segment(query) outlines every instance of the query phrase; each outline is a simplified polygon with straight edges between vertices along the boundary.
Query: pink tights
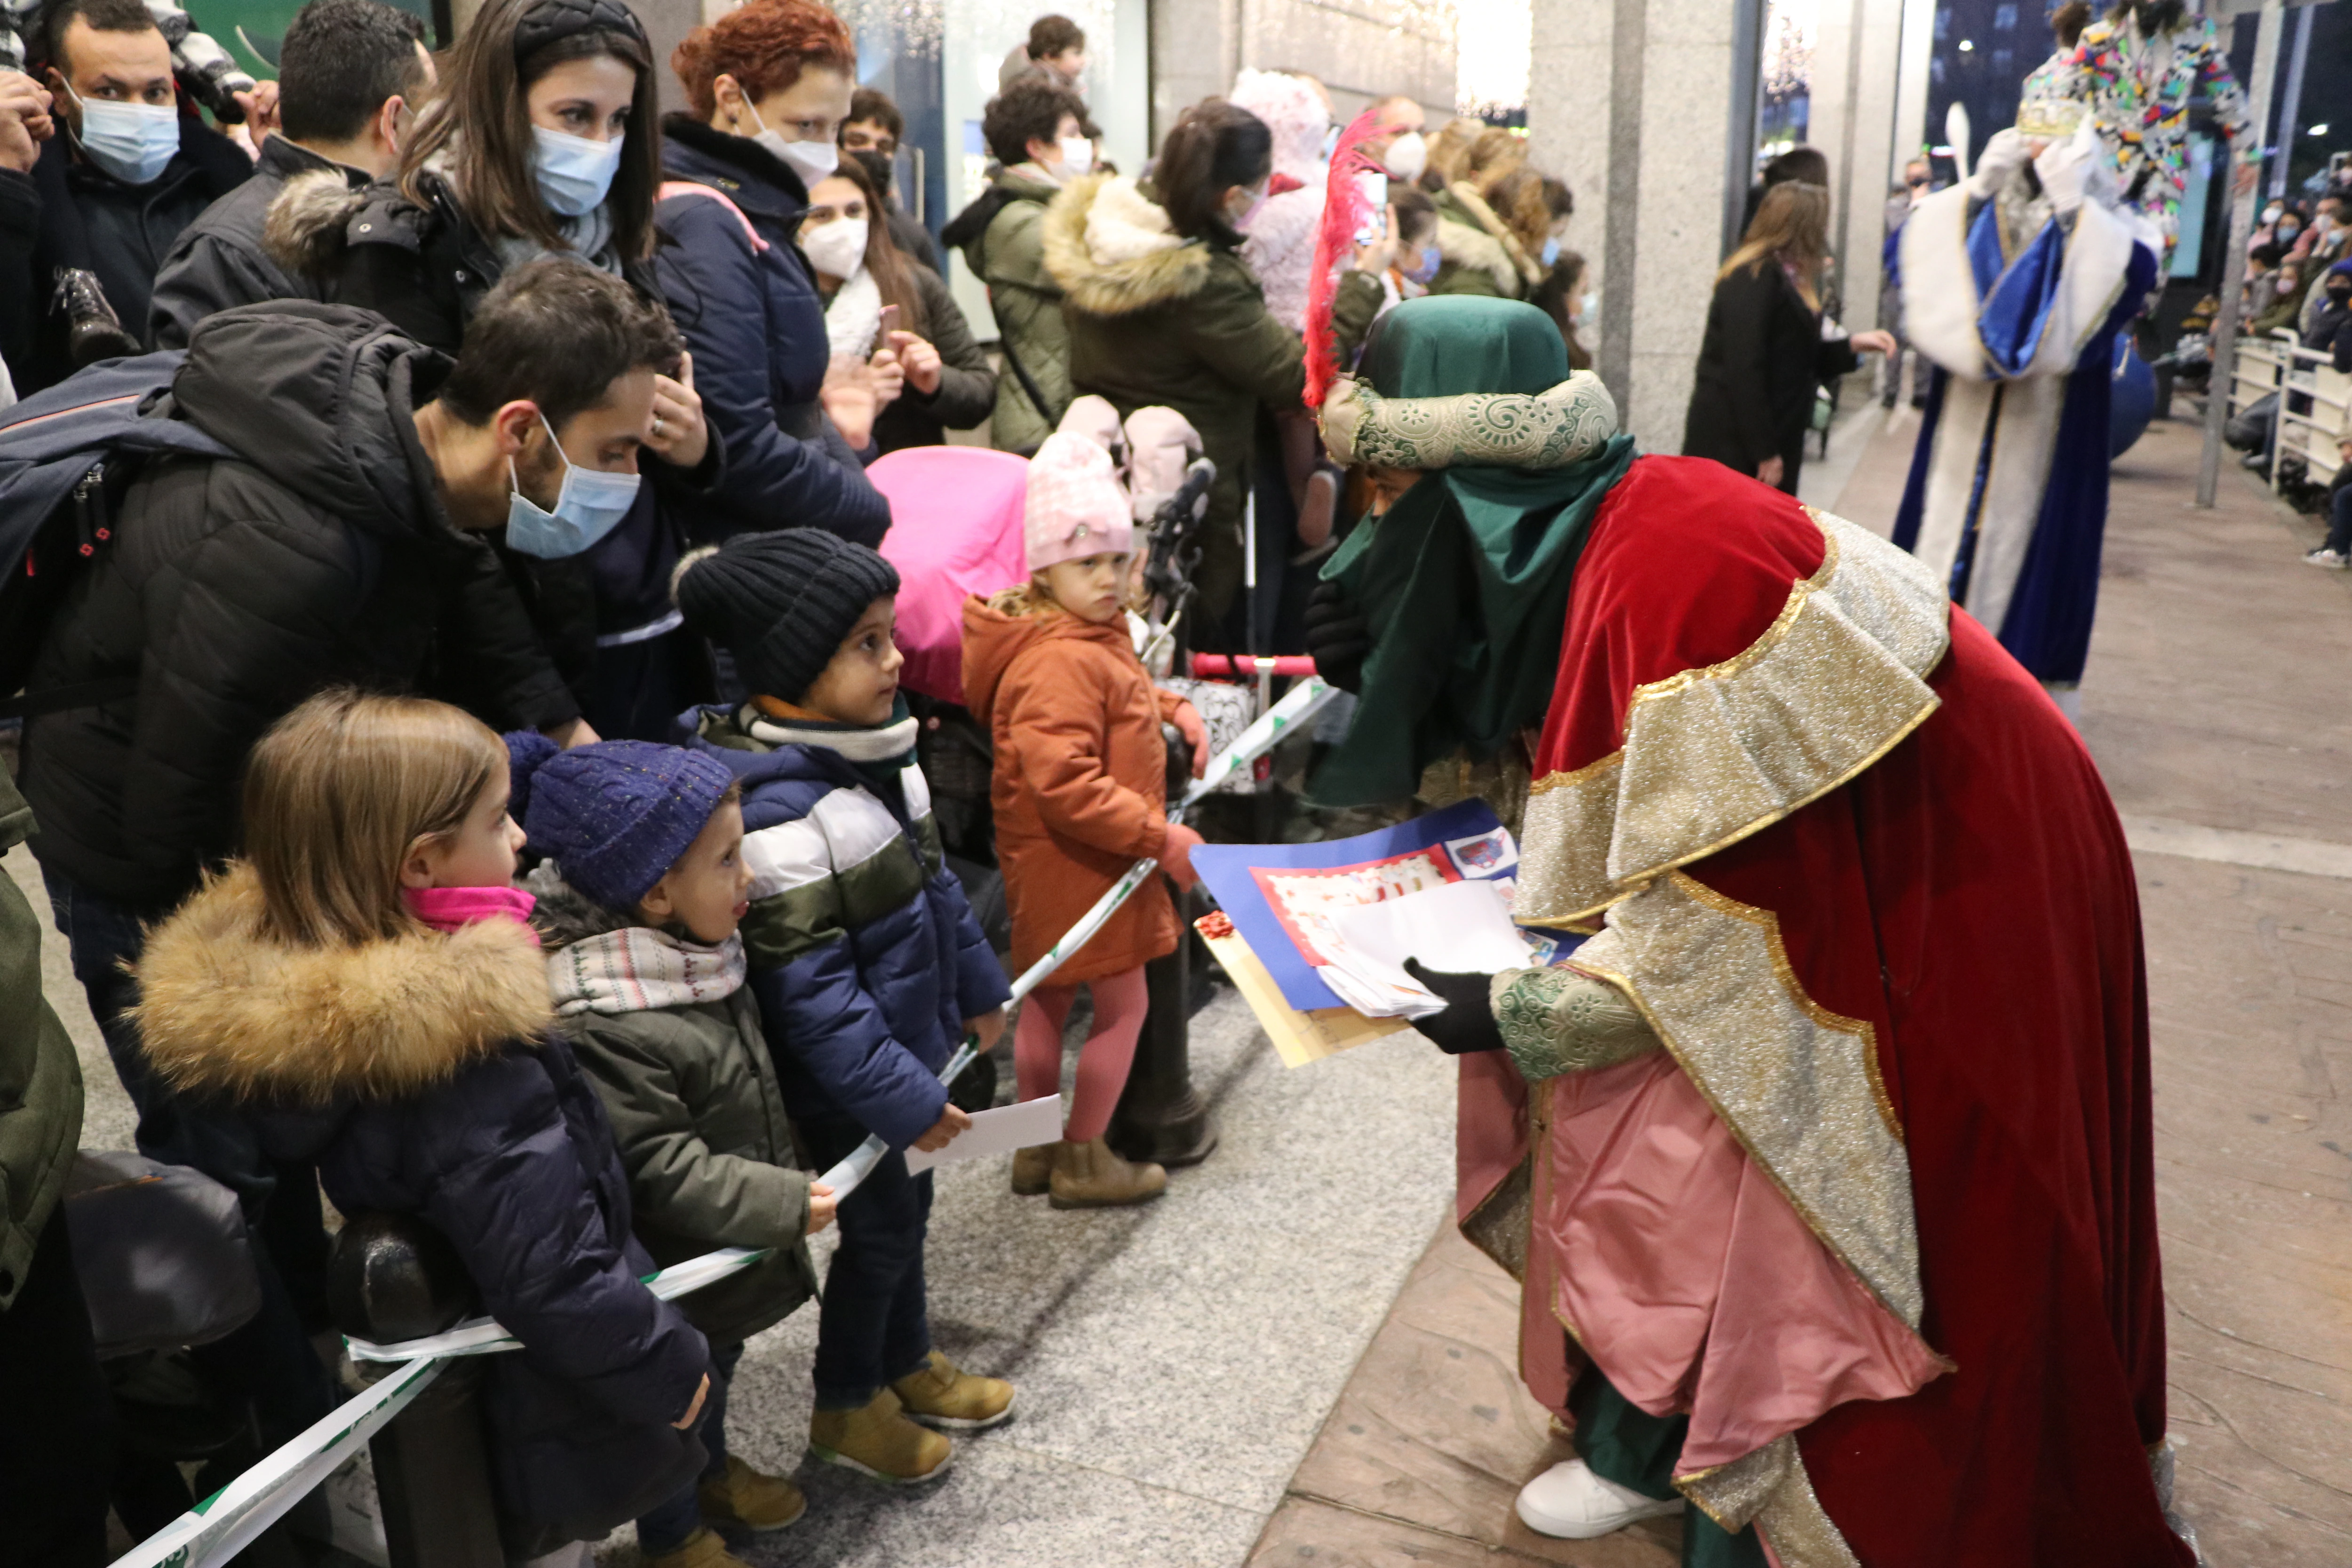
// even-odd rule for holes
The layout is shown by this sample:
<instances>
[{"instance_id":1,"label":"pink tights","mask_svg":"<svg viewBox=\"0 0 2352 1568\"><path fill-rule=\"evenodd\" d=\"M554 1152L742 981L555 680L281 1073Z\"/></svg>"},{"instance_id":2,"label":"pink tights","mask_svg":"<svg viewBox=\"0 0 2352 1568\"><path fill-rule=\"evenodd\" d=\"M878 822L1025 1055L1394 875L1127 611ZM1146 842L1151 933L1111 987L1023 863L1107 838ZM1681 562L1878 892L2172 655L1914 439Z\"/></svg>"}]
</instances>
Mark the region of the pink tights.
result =
<instances>
[{"instance_id":1,"label":"pink tights","mask_svg":"<svg viewBox=\"0 0 2352 1568\"><path fill-rule=\"evenodd\" d=\"M1148 1005L1144 969L1140 966L1087 983L1092 992L1094 1014L1076 1069L1075 1092L1065 1126L1065 1138L1071 1142L1090 1142L1103 1136L1128 1078ZM1016 1026L1014 1046L1015 1070L1019 1097L1024 1101L1058 1094L1061 1077L1063 1032L1076 997L1076 986L1041 986L1026 999Z\"/></svg>"}]
</instances>

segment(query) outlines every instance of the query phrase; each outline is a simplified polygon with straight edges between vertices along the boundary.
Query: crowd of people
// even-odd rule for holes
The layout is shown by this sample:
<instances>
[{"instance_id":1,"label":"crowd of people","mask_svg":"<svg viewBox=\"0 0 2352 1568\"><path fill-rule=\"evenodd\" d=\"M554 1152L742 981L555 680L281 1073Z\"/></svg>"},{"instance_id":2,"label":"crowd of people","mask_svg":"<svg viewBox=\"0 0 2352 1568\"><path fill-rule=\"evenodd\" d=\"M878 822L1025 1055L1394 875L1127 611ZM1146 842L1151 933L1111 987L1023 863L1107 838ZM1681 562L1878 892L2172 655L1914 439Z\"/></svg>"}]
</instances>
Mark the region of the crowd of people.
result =
<instances>
[{"instance_id":1,"label":"crowd of people","mask_svg":"<svg viewBox=\"0 0 2352 1568\"><path fill-rule=\"evenodd\" d=\"M1057 1095L1078 987L1091 1006L1060 1137L1012 1161L1012 1191L1073 1210L1160 1200L1169 1173L1108 1138L1201 835L1167 816L1171 731L1201 766L1209 726L1145 661L1130 623L1158 504L1206 458L1181 636L1192 648L1307 652L1360 715L1318 761L1318 802L1400 811L1453 777L1518 834L1517 918L1560 928L1571 963L1487 975L1412 971L1444 1005L1419 1027L1463 1063L1461 1220L1528 1291L1519 1371L1578 1445L1519 1496L1531 1528L1583 1538L1683 1506L1688 1562L2189 1562L2168 1522L2143 996L2129 862L2097 776L2054 706L2035 627L1949 613L1999 574L1939 557L1933 463L1914 479L1912 553L1793 501L1819 390L1898 340L1840 326L1824 156L1800 146L1769 163L1713 296L1679 458L1638 456L1583 341L1595 309L1567 189L1512 131L1385 97L1346 117L1309 74L1253 70L1181 116L1135 172L1105 162L1080 27L1045 16L1005 60L982 121L987 184L935 237L896 197L900 110L860 80L852 32L817 0L747 0L658 58L625 0L486 0L446 53L378 0L309 0L233 135L192 108L143 0L47 0L26 73L0 75L0 508L21 502L0 664L20 731L0 839L29 842L147 1156L227 1188L250 1241L254 1310L170 1363L229 1416L201 1491L331 1411L326 1212L421 1219L522 1351L484 1358L479 1391L504 1556L554 1568L629 1522L656 1568L731 1568L742 1536L792 1524L807 1498L728 1449L725 1418L744 1341L817 1300L809 1455L893 1485L933 1480L1017 1395L932 1344L924 1261L933 1178L908 1167L972 1124L941 1074L962 1042L997 1046L1011 985L1139 860L1162 870L1024 1004L1011 1034L1020 1098ZM38 987L39 918L0 885L0 1513L28 1563L100 1563L109 1510L143 1537L194 1502L178 1452L99 1360L59 1201L81 1121L73 1050ZM903 641L892 466L977 431L1021 476L1019 564L958 604L961 707L984 745L1005 930L993 937L942 837ZM2081 205L2097 119L2042 139L2006 131L1969 187L1905 197L1901 230L1933 426L1980 451L2037 350L1983 365L1975 291L1907 262L1990 214L2079 237L2125 300L2170 240ZM2143 5L2084 31L2067 90L2139 67ZM2070 320L2057 398L2011 401L2053 429L2122 318ZM736 1246L761 1260L672 1303L645 1286L655 1268ZM941 265L958 254L989 299L994 352L964 316ZM815 1178L874 1137L888 1150L847 1195ZM2281 208L2263 244L2321 246ZM830 1225L840 1242L820 1283L805 1242ZM2207 70L2210 28L2166 59ZM2171 169L2155 122L2129 155Z\"/></svg>"},{"instance_id":2,"label":"crowd of people","mask_svg":"<svg viewBox=\"0 0 2352 1568\"><path fill-rule=\"evenodd\" d=\"M1131 471L1155 446L1214 462L1194 581L1193 646L1294 646L1311 563L1336 543L1343 483L1305 405L1311 358L1351 367L1389 310L1427 294L1534 301L1563 353L1581 363L1582 264L1560 248L1571 202L1509 132L1382 99L1342 126L1313 78L1257 71L1184 115L1140 172L1111 169L1085 98L1086 37L1065 17L1040 18L987 106L988 186L936 239L894 196L900 111L859 80L851 33L814 0L754 0L695 30L665 63L623 0L489 0L437 56L415 16L370 0L310 0L241 126L209 121L174 79L172 47L142 0L49 0L23 72L0 74L0 340L10 427L59 431L85 481L29 521L8 658L20 803L9 803L152 1160L195 1169L233 1193L250 1234L259 1309L182 1360L245 1435L215 1449L200 1489L312 1424L340 1397L309 1336L327 1327L325 1212L416 1214L453 1241L488 1310L530 1348L488 1369L483 1396L507 1553L534 1562L634 1520L650 1562L697 1568L733 1562L720 1533L789 1524L804 1500L727 1452L723 1411L742 1341L821 1293L811 1453L892 1482L938 1476L959 1432L1005 1419L1012 1386L955 1368L929 1344L921 1259L930 1184L903 1162L969 1124L936 1075L966 1034L994 1042L1007 984L1139 856L1188 883L1192 829L1165 820L1164 722L1206 761L1202 717L1149 678L1126 627L1139 522ZM6 1503L30 1563L98 1562L107 1511L143 1536L200 1495L94 1361L57 1202L79 1117L51 1030L27 1028L23 1063L43 1092L12 1111L5 1240ZM941 854L898 674L881 458L980 429L1029 463L1024 584L965 607L968 700L994 744L994 823L1010 926L995 951ZM1084 986L1093 1012L1062 1141L1023 1152L1013 1186L1072 1209L1152 1200L1168 1176L1105 1141L1147 1011L1141 967L1176 945L1174 907L1155 881L1023 1012L1015 1064L1024 1099L1059 1092L1062 1026ZM656 1265L739 1244L768 1261L673 1308L637 1283ZM894 1151L843 1205L811 1177L872 1133ZM986 288L998 336L987 353L943 278L941 241ZM843 1239L820 1290L803 1241L836 1218ZM11 981L10 1003L39 1016L38 985ZM665 68L687 108L658 112Z\"/></svg>"}]
</instances>

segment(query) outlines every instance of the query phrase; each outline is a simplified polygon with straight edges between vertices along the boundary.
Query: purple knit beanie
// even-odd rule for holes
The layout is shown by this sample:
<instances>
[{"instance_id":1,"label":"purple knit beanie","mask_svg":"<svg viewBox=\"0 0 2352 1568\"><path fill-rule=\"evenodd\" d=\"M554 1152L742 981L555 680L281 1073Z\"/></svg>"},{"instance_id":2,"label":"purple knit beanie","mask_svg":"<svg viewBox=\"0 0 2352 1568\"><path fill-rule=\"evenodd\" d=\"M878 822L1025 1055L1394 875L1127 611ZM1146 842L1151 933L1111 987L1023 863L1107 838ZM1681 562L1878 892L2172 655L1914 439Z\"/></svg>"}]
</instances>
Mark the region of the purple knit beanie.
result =
<instances>
[{"instance_id":1,"label":"purple knit beanie","mask_svg":"<svg viewBox=\"0 0 2352 1568\"><path fill-rule=\"evenodd\" d=\"M530 847L555 861L565 882L596 903L617 911L631 910L693 843L735 781L731 771L708 753L636 741L604 742L564 751L533 731L507 736L511 771L511 814L523 824Z\"/></svg>"}]
</instances>

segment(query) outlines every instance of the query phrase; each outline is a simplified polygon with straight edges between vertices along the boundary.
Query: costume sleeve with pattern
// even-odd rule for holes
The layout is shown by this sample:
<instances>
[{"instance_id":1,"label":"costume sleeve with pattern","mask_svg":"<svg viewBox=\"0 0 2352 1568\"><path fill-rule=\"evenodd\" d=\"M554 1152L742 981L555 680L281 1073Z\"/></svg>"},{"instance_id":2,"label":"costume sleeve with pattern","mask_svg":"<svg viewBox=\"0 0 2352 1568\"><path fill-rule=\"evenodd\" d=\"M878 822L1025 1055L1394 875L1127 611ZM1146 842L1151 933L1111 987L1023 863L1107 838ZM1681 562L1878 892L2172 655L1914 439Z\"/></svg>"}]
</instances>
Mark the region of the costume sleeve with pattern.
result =
<instances>
[{"instance_id":1,"label":"costume sleeve with pattern","mask_svg":"<svg viewBox=\"0 0 2352 1568\"><path fill-rule=\"evenodd\" d=\"M1568 965L1502 972L1494 977L1489 996L1503 1041L1522 1076L1530 1082L1566 1072L1607 1067L1658 1047L1660 1042L1637 1007L1617 987Z\"/></svg>"}]
</instances>

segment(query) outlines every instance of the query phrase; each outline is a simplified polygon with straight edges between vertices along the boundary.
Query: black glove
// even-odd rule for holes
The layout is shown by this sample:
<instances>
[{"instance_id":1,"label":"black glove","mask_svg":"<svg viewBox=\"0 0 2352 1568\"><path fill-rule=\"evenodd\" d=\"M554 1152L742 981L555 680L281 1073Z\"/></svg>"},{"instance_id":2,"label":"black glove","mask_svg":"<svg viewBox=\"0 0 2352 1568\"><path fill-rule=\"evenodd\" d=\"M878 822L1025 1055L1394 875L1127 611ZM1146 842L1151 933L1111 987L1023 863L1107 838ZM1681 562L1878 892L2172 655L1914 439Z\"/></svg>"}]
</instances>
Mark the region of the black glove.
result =
<instances>
[{"instance_id":1,"label":"black glove","mask_svg":"<svg viewBox=\"0 0 2352 1568\"><path fill-rule=\"evenodd\" d=\"M1404 971L1415 981L1448 1004L1444 1011L1414 1021L1412 1026L1448 1054L1460 1055L1500 1049L1505 1046L1492 1010L1490 996L1491 974L1431 971L1415 959L1406 959Z\"/></svg>"},{"instance_id":2,"label":"black glove","mask_svg":"<svg viewBox=\"0 0 2352 1568\"><path fill-rule=\"evenodd\" d=\"M1316 584L1305 611L1304 630L1307 652L1314 658L1318 674L1330 685L1351 693L1360 691L1362 668L1370 648L1370 630L1360 611L1348 603L1338 583L1326 580Z\"/></svg>"}]
</instances>

